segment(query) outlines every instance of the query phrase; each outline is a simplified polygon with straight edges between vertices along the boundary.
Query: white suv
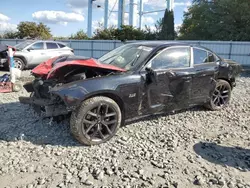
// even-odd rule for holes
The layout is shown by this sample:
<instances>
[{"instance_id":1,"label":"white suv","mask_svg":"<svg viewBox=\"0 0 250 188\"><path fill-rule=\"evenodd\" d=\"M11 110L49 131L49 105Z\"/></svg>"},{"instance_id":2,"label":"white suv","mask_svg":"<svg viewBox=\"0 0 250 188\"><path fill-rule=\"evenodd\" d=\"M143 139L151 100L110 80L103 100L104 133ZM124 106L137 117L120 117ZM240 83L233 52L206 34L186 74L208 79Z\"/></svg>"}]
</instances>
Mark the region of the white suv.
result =
<instances>
[{"instance_id":1,"label":"white suv","mask_svg":"<svg viewBox=\"0 0 250 188\"><path fill-rule=\"evenodd\" d=\"M74 50L68 47L64 43L57 41L35 41L29 40L18 44L13 47L15 47L17 51L16 51L14 56L15 64L16 68L22 70L25 68L35 67L37 65L53 57L63 55L74 55Z\"/></svg>"}]
</instances>

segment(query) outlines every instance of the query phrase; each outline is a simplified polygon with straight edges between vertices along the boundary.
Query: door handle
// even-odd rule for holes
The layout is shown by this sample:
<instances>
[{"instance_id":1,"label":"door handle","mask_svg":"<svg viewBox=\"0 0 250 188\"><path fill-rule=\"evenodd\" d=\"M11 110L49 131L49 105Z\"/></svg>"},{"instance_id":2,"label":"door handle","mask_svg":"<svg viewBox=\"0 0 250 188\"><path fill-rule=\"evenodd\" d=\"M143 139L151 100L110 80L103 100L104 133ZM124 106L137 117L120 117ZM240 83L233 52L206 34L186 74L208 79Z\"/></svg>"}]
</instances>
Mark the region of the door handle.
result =
<instances>
[{"instance_id":1,"label":"door handle","mask_svg":"<svg viewBox=\"0 0 250 188\"><path fill-rule=\"evenodd\" d=\"M187 77L182 77L183 80L190 80L192 78L189 76Z\"/></svg>"},{"instance_id":2,"label":"door handle","mask_svg":"<svg viewBox=\"0 0 250 188\"><path fill-rule=\"evenodd\" d=\"M41 53L41 55L45 55L45 53Z\"/></svg>"}]
</instances>

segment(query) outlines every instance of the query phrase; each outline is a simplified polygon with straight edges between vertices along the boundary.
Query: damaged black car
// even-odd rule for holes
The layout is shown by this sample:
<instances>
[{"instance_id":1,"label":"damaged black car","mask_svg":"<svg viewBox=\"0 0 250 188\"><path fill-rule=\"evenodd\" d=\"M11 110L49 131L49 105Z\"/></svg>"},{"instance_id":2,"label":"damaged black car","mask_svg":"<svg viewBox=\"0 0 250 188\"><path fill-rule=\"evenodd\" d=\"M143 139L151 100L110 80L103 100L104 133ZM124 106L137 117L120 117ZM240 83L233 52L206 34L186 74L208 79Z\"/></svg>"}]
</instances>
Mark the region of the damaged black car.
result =
<instances>
[{"instance_id":1,"label":"damaged black car","mask_svg":"<svg viewBox=\"0 0 250 188\"><path fill-rule=\"evenodd\" d=\"M113 137L121 125L130 120L139 118L150 115L190 108L197 105L203 105L212 110L219 110L224 108L229 104L232 89L236 86L236 77L241 73L241 66L237 63L231 60L224 59L208 49L198 46L193 46L188 44L159 42L142 42L127 44L115 49L98 59L74 56L62 56L53 58L41 64L31 71L35 78L33 82L25 84L24 88L31 93L31 97L19 97L20 102L27 104L31 104L37 112L42 112L45 117L54 117L64 115L70 115L70 129L75 138L81 143L87 145L93 145L102 143L107 141Z\"/></svg>"}]
</instances>

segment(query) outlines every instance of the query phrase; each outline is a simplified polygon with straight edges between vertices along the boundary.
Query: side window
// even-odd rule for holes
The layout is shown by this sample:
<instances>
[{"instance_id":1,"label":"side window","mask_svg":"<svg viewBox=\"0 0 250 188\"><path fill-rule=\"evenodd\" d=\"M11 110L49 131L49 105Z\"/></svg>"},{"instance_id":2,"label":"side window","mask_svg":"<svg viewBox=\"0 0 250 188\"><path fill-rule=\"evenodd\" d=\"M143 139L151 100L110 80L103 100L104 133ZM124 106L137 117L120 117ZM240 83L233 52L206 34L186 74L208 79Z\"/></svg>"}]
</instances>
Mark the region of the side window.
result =
<instances>
[{"instance_id":1,"label":"side window","mask_svg":"<svg viewBox=\"0 0 250 188\"><path fill-rule=\"evenodd\" d=\"M63 45L65 44L57 43L59 47L59 48L63 48L67 46Z\"/></svg>"},{"instance_id":2,"label":"side window","mask_svg":"<svg viewBox=\"0 0 250 188\"><path fill-rule=\"evenodd\" d=\"M39 42L34 44L30 47L30 49L35 50L43 50L44 49L44 45L43 42Z\"/></svg>"},{"instance_id":3,"label":"side window","mask_svg":"<svg viewBox=\"0 0 250 188\"><path fill-rule=\"evenodd\" d=\"M57 49L58 47L56 43L51 43L47 42L46 45L47 45L47 49Z\"/></svg>"},{"instance_id":4,"label":"side window","mask_svg":"<svg viewBox=\"0 0 250 188\"><path fill-rule=\"evenodd\" d=\"M159 69L176 68L189 67L190 65L190 48L188 47L175 47L173 48L169 48L162 51L152 59L149 65L152 69L156 70Z\"/></svg>"},{"instance_id":5,"label":"side window","mask_svg":"<svg viewBox=\"0 0 250 188\"><path fill-rule=\"evenodd\" d=\"M208 62L208 55L207 51L199 49L193 48L194 58L194 65L200 64Z\"/></svg>"}]
</instances>

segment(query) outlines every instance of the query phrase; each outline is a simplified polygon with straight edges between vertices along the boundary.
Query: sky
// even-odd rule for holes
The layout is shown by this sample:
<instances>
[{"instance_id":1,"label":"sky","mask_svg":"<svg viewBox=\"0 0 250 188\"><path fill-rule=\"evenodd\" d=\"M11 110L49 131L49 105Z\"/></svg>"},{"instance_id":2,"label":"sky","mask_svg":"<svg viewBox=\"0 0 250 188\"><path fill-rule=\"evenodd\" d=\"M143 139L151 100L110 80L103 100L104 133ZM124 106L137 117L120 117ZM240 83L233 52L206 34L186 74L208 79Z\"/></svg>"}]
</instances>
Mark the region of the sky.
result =
<instances>
[{"instance_id":1,"label":"sky","mask_svg":"<svg viewBox=\"0 0 250 188\"><path fill-rule=\"evenodd\" d=\"M0 5L0 33L7 30L15 30L18 24L22 21L27 21L42 22L50 27L51 33L55 36L69 36L73 33L75 33L82 28L87 33L87 23L88 9L87 11L88 0L9 0L7 1L2 1ZM103 23L104 17L104 0L95 0L93 6L93 31L99 27L99 23ZM184 12L191 4L191 0L175 0L174 5L175 26L179 26L182 22ZM148 11L161 10L166 8L165 0L144 0L144 11ZM109 26L117 26L117 17L118 3L119 0L109 0ZM146 25L154 29L154 25L158 19L163 17L164 12L157 12L159 13L146 14L143 16L142 25ZM125 11L129 11L129 0L125 0ZM125 15L125 24L128 24L128 12ZM97 9L97 5L100 5L101 7Z\"/></svg>"}]
</instances>

